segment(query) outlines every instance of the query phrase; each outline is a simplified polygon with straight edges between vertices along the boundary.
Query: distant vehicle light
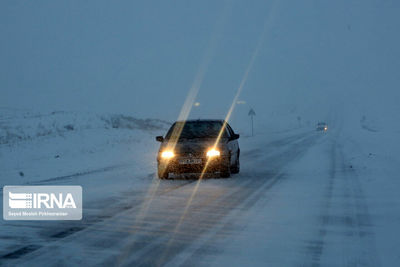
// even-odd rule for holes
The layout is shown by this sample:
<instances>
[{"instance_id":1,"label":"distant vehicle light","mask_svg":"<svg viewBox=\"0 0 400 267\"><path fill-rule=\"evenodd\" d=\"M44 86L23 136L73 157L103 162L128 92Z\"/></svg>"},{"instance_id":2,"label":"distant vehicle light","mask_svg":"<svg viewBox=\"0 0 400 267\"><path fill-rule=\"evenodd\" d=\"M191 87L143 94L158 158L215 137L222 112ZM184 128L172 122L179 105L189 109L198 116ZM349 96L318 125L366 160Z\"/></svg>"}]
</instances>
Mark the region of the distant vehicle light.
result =
<instances>
[{"instance_id":1,"label":"distant vehicle light","mask_svg":"<svg viewBox=\"0 0 400 267\"><path fill-rule=\"evenodd\" d=\"M161 157L165 159L169 159L175 156L175 154L171 151L163 151L161 155Z\"/></svg>"},{"instance_id":2,"label":"distant vehicle light","mask_svg":"<svg viewBox=\"0 0 400 267\"><path fill-rule=\"evenodd\" d=\"M213 148L214 149L210 149L207 153L207 156L210 157L220 156L220 151L217 150Z\"/></svg>"},{"instance_id":3,"label":"distant vehicle light","mask_svg":"<svg viewBox=\"0 0 400 267\"><path fill-rule=\"evenodd\" d=\"M327 131L328 129L328 127L326 125L324 128L324 131Z\"/></svg>"}]
</instances>

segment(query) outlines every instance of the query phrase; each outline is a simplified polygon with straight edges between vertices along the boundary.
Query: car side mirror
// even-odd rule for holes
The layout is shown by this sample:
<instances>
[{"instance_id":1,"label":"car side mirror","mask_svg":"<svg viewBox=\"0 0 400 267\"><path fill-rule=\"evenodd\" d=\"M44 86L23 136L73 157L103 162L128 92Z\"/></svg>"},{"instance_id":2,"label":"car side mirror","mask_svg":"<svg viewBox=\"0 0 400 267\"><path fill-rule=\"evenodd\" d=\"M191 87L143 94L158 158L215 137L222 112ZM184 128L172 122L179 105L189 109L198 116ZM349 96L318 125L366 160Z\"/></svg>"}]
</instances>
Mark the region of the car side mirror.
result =
<instances>
[{"instance_id":1,"label":"car side mirror","mask_svg":"<svg viewBox=\"0 0 400 267\"><path fill-rule=\"evenodd\" d=\"M233 134L231 138L231 140L235 140L239 139L240 135L238 134Z\"/></svg>"},{"instance_id":2,"label":"car side mirror","mask_svg":"<svg viewBox=\"0 0 400 267\"><path fill-rule=\"evenodd\" d=\"M165 141L164 140L163 136L156 136L156 141L161 142Z\"/></svg>"}]
</instances>

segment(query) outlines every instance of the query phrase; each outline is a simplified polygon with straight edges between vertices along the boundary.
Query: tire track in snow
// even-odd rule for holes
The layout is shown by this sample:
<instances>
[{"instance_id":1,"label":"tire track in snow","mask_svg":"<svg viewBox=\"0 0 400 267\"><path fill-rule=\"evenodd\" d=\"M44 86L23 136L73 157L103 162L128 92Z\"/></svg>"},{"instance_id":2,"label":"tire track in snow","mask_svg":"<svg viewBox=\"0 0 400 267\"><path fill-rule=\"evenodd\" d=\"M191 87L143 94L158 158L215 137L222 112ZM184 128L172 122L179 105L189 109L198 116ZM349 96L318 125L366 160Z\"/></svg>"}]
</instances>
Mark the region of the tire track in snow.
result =
<instances>
[{"instance_id":1,"label":"tire track in snow","mask_svg":"<svg viewBox=\"0 0 400 267\"><path fill-rule=\"evenodd\" d=\"M31 259L41 258L55 253L66 245L78 244L82 241L89 246L85 249L97 249L98 251L108 249L113 252L115 246L125 243L129 248L129 240L134 237L133 245L128 251L132 258L128 258L131 263L146 264L143 259L147 258L154 259L158 253L150 251L158 247L158 252L164 249L165 241L171 233L171 227L180 213L170 214L168 219L168 211L176 210L176 202L172 201L171 205L164 205L163 214L149 214L136 228L132 228L132 221L135 217L135 204L118 211L116 216L112 216L108 218L103 218L98 222L84 225L84 228L78 231L65 229L55 234L57 241L50 242L40 249L30 250L26 253L17 253L18 262L24 262ZM252 205L266 193L258 190L262 188L269 188L267 184L275 185L279 180L277 173L274 171L266 173L252 173L245 179L233 175L233 179L214 181L224 183L224 185L231 183L231 187L219 192L211 192L203 191L204 201L200 200L193 206L183 229L183 233L174 244L176 250L167 258L166 263L187 247L182 244L190 244L212 229L216 224L221 223L226 215L233 211L243 209L242 204L247 201L248 205ZM306 149L310 142L316 137L307 135L288 138L267 144L268 149L277 153L267 154L262 160L270 160L271 169L275 170L283 167L299 153ZM162 203L183 192L180 199L175 199L179 202L185 198L184 191L188 192L191 189L180 186L178 192L170 194L176 190L167 192L164 196L157 194L157 199ZM90 259L102 264L106 263L113 264L120 255L118 253L109 257ZM200 216L200 228L193 231L194 226L189 223L198 222L192 220L192 216ZM75 262L70 258L60 259L55 263ZM136 196L133 201L143 203L143 196ZM160 218L167 218L166 222L161 225L155 222ZM231 230L224 232L229 236ZM224 230L217 235L223 235ZM75 258L76 262L83 260ZM195 180L191 180L186 184L189 184ZM284 150L279 146L284 146Z\"/></svg>"},{"instance_id":2,"label":"tire track in snow","mask_svg":"<svg viewBox=\"0 0 400 267\"><path fill-rule=\"evenodd\" d=\"M374 235L372 228L373 226L361 185L356 171L346 163L344 154L341 145L334 141L332 144L330 154L331 162L326 189L324 196L320 219L320 225L317 234L317 238L307 242L307 248L310 258L303 266L322 266L326 264L325 259L330 260L329 264L340 266L379 266L379 260L375 246Z\"/></svg>"},{"instance_id":3,"label":"tire track in snow","mask_svg":"<svg viewBox=\"0 0 400 267\"><path fill-rule=\"evenodd\" d=\"M54 242L55 240L59 241L72 235L84 230L89 227L97 224L105 219L110 219L115 216L123 212L127 209L126 207L120 207L116 209L112 207L110 209L112 213L105 216L96 216L89 218L87 218L83 221L76 222L72 222L73 225L59 230L58 231L47 236L45 238L47 242ZM11 251L7 252L0 256L0 260L18 259L39 249L43 248L43 245L39 244L34 244L26 244L22 246ZM111 170L119 168L120 165L115 166L98 169L93 171L85 172L84 174L63 176L61 177L56 177L61 179L90 174L101 172L101 170ZM166 194L181 187L182 187L194 182L194 180L190 180L185 183L170 187L169 187L156 194L161 195ZM136 199L137 201L131 204L128 209L132 209L139 206L144 202L148 200L145 196L143 199ZM50 179L46 179L38 182L50 181ZM157 189L158 192L161 189ZM126 194L128 193L124 192Z\"/></svg>"},{"instance_id":4,"label":"tire track in snow","mask_svg":"<svg viewBox=\"0 0 400 267\"><path fill-rule=\"evenodd\" d=\"M193 266L205 256L209 257L215 256L215 250L219 249L214 245L221 240L221 234L227 229L232 228L238 230L243 229L246 225L241 225L240 229L235 224L228 220L221 226L200 245L193 249L189 257L188 255L184 261L179 262L179 265L184 266ZM275 175L276 179L270 183L259 188L248 201L244 202L240 209L235 209L233 212L233 216L244 216L247 211L261 199L262 199L263 203L267 203L274 196L268 194L272 188L285 181L286 175L283 169L287 166L285 165L279 167L280 171ZM275 168L286 159L288 164L295 161L307 152L308 149L315 145L320 136L317 137L311 136L309 132L307 137L296 140L296 144L293 144L292 148L284 152L278 157L272 157L265 162L273 162L275 159ZM172 266L176 265L176 261L172 261ZM298 138L305 137L299 134Z\"/></svg>"},{"instance_id":5,"label":"tire track in snow","mask_svg":"<svg viewBox=\"0 0 400 267\"><path fill-rule=\"evenodd\" d=\"M165 244L168 238L158 239L162 242L157 243L151 242L146 248L144 253L139 253L135 255L128 261L131 266L163 265L171 261L191 245L196 244L199 239L211 231L214 232L206 243L195 250L194 254L198 257L210 247L210 243L213 238L221 238L229 231L233 232L237 231L236 226L229 221L224 223L224 218L234 212L236 217L242 215L262 197L274 186L281 182L284 175L279 171L306 151L316 140L315 136L308 136L300 140L296 139L294 144L277 155L272 155L269 159L275 171L268 173L260 174L256 176L247 176L246 183L238 184L235 191L220 198L215 198L206 205L199 203L194 204L188 217L199 211L203 211L206 215L200 220L194 221L190 219L182 226L180 231L169 249L169 253L160 262L158 258L165 251ZM194 263L190 258L184 264ZM231 225L231 229L227 229L227 225ZM215 232L216 227L220 229Z\"/></svg>"}]
</instances>

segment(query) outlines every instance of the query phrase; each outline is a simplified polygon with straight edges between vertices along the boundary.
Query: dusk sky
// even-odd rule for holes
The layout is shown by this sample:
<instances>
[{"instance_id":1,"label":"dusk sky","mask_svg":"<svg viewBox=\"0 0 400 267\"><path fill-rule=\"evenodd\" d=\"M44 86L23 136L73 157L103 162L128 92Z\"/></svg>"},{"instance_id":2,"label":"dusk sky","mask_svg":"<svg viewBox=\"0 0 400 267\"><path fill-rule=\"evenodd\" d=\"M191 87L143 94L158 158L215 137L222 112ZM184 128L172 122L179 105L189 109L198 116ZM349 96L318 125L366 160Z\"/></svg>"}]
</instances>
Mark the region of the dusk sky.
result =
<instances>
[{"instance_id":1,"label":"dusk sky","mask_svg":"<svg viewBox=\"0 0 400 267\"><path fill-rule=\"evenodd\" d=\"M398 113L400 54L399 20L400 4L396 1L130 1L0 1L0 107L30 109L44 111L62 110L125 113L144 118L151 117L172 121L176 119L191 87L202 70L197 100L201 105L192 110L191 117L224 117L243 78L258 44L261 45L239 98L247 103L235 108L235 118L247 116L249 107L255 108L259 119L291 111L310 119L322 118L334 110L347 109L351 111L391 114Z\"/></svg>"}]
</instances>

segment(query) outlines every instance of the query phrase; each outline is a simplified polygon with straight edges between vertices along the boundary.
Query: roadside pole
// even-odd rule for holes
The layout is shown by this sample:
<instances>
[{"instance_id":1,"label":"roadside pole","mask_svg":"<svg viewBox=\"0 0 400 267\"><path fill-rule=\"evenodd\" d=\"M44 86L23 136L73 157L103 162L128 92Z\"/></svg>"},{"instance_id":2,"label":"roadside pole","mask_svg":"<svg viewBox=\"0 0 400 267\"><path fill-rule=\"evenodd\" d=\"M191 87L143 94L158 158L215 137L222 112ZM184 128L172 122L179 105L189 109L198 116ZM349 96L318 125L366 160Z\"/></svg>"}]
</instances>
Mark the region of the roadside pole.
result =
<instances>
[{"instance_id":1,"label":"roadside pole","mask_svg":"<svg viewBox=\"0 0 400 267\"><path fill-rule=\"evenodd\" d=\"M255 112L251 107L250 110L248 114L251 118L251 136L254 136L254 129L253 116L257 115L256 114Z\"/></svg>"}]
</instances>

